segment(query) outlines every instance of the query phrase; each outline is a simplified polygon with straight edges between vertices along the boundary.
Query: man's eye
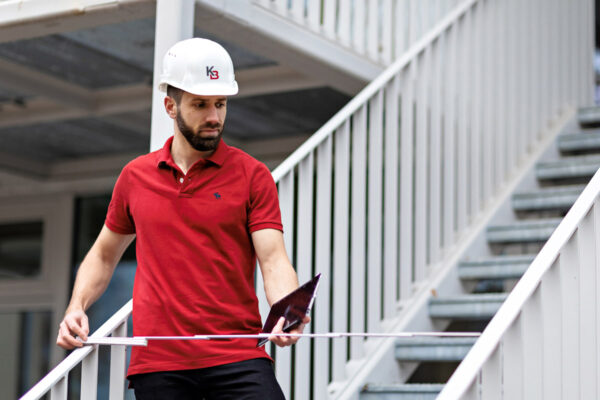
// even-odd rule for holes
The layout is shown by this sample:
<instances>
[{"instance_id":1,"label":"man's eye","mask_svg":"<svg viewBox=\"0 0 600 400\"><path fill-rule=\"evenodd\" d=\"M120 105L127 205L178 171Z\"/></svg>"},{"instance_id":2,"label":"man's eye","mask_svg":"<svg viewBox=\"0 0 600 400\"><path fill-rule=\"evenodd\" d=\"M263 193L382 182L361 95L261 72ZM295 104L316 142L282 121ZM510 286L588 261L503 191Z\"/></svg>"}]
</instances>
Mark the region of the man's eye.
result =
<instances>
[{"instance_id":1,"label":"man's eye","mask_svg":"<svg viewBox=\"0 0 600 400\"><path fill-rule=\"evenodd\" d=\"M217 108L221 108L225 106L225 103L217 103L216 106Z\"/></svg>"},{"instance_id":2,"label":"man's eye","mask_svg":"<svg viewBox=\"0 0 600 400\"><path fill-rule=\"evenodd\" d=\"M197 108L202 108L206 105L203 103L196 103L195 106Z\"/></svg>"}]
</instances>

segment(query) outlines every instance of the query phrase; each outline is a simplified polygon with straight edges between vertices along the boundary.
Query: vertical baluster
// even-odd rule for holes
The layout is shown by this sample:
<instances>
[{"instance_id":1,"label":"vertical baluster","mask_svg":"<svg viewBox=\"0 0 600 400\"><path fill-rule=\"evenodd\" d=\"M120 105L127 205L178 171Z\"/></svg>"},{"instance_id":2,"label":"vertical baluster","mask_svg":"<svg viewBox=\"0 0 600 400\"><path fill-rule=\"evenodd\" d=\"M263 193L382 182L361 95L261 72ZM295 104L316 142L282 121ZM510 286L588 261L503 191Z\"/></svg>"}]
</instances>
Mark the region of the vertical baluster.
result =
<instances>
[{"instance_id":1,"label":"vertical baluster","mask_svg":"<svg viewBox=\"0 0 600 400\"><path fill-rule=\"evenodd\" d=\"M524 399L523 396L524 385L527 383L524 381L523 360L525 356L523 345L523 336L522 331L521 320L518 316L505 333L500 344L503 356L503 366L502 373L504 398L514 400Z\"/></svg>"},{"instance_id":2,"label":"vertical baluster","mask_svg":"<svg viewBox=\"0 0 600 400\"><path fill-rule=\"evenodd\" d=\"M382 22L382 39L381 43L382 49L382 59L385 65L389 65L393 60L393 46L392 42L393 22L393 0L383 0L383 9L381 14Z\"/></svg>"},{"instance_id":3,"label":"vertical baluster","mask_svg":"<svg viewBox=\"0 0 600 400\"><path fill-rule=\"evenodd\" d=\"M449 35L446 48L447 62L445 81L446 91L444 94L445 98L444 133L443 149L444 153L443 160L444 181L443 196L443 211L444 247L447 248L454 243L455 223L455 203L456 205L455 170L456 157L454 149L455 148L456 114L456 82L457 70L456 66L457 32L457 27L455 23L450 29Z\"/></svg>"},{"instance_id":4,"label":"vertical baluster","mask_svg":"<svg viewBox=\"0 0 600 400\"><path fill-rule=\"evenodd\" d=\"M97 396L98 366L98 347L96 344L93 349L82 361L81 374L81 400L96 400Z\"/></svg>"},{"instance_id":5,"label":"vertical baluster","mask_svg":"<svg viewBox=\"0 0 600 400\"><path fill-rule=\"evenodd\" d=\"M481 398L487 400L502 400L502 354L499 348L496 348L484 364L481 371Z\"/></svg>"},{"instance_id":6,"label":"vertical baluster","mask_svg":"<svg viewBox=\"0 0 600 400\"><path fill-rule=\"evenodd\" d=\"M351 31L351 12L352 8L351 0L339 0L339 11L338 36L340 41L343 46L350 46L352 38Z\"/></svg>"},{"instance_id":7,"label":"vertical baluster","mask_svg":"<svg viewBox=\"0 0 600 400\"><path fill-rule=\"evenodd\" d=\"M600 197L597 195L593 205L593 217L594 231L593 229L594 246L596 250L594 259L595 263L594 265L596 277L595 282L596 304L596 310L600 310L600 227ZM595 354L596 360L596 366L597 366L595 379L597 383L597 389L598 395L595 397L598 398L600 394L600 344L598 341ZM596 315L596 325L594 328L597 339L600 332L600 317Z\"/></svg>"},{"instance_id":8,"label":"vertical baluster","mask_svg":"<svg viewBox=\"0 0 600 400\"><path fill-rule=\"evenodd\" d=\"M483 91L486 101L482 101L483 113L483 127L482 131L483 143L483 199L489 201L493 193L493 158L492 131L494 111L492 102L493 96L489 97L489 93L493 93L493 84L494 78L493 71L494 55L492 47L489 43L493 40L493 33L490 21L493 17L492 12L492 6L490 0L486 0L482 2L483 10L483 27L484 31L482 40L486 45L483 50L483 61L482 63L484 80L483 85Z\"/></svg>"},{"instance_id":9,"label":"vertical baluster","mask_svg":"<svg viewBox=\"0 0 600 400\"><path fill-rule=\"evenodd\" d=\"M544 362L543 351L543 342L539 339L543 337L541 316L542 312L540 289L539 285L522 307L521 316L523 327L522 331L524 342L523 347L524 355L523 359L524 363L523 368L524 375L523 379L526 384L524 387L524 399L543 399L543 366Z\"/></svg>"},{"instance_id":10,"label":"vertical baluster","mask_svg":"<svg viewBox=\"0 0 600 400\"><path fill-rule=\"evenodd\" d=\"M595 85L595 80L593 64L594 52L595 45L594 41L595 35L595 11L594 13L595 3L590 0L583 0L583 13L582 18L584 22L582 25L583 33L582 54L583 72L581 77L582 79L582 91L581 104L585 106L589 106L594 104L594 98L593 93Z\"/></svg>"},{"instance_id":11,"label":"vertical baluster","mask_svg":"<svg viewBox=\"0 0 600 400\"><path fill-rule=\"evenodd\" d=\"M334 210L334 234L333 267L332 282L334 282L332 299L333 303L332 313L333 317L333 332L340 332L347 331L349 310L348 298L349 274L349 241L350 179L350 122L348 119L335 134L335 161L334 176L335 180L334 199L335 203ZM332 365L332 380L337 381L345 379L345 364L348 358L347 349L347 338L333 340Z\"/></svg>"},{"instance_id":12,"label":"vertical baluster","mask_svg":"<svg viewBox=\"0 0 600 400\"><path fill-rule=\"evenodd\" d=\"M399 283L401 300L406 300L412 295L413 241L413 195L414 191L413 178L413 138L414 132L413 128L414 96L414 77L417 67L415 59L404 71L402 79L401 127L400 136L401 165L400 184L400 266Z\"/></svg>"},{"instance_id":13,"label":"vertical baluster","mask_svg":"<svg viewBox=\"0 0 600 400\"><path fill-rule=\"evenodd\" d=\"M288 0L272 0L272 4L276 11L277 12L285 16L287 16L288 10Z\"/></svg>"},{"instance_id":14,"label":"vertical baluster","mask_svg":"<svg viewBox=\"0 0 600 400\"><path fill-rule=\"evenodd\" d=\"M331 213L332 183L332 154L333 142L331 134L317 149L316 225L315 274L322 273L323 283L319 286L322 290L319 295L319 301L315 305L313 316L314 322L311 327L313 331L325 332L329 331L331 310L330 302L331 272L331 227L332 217ZM314 385L313 398L317 399L327 397L327 386L329 382L329 366L330 340L315 340L313 344L314 348Z\"/></svg>"},{"instance_id":15,"label":"vertical baluster","mask_svg":"<svg viewBox=\"0 0 600 400\"><path fill-rule=\"evenodd\" d=\"M367 12L367 24L366 28L367 38L367 55L372 61L377 62L380 60L379 45L379 17L378 13L379 9L378 1L368 1L367 4L368 5Z\"/></svg>"},{"instance_id":16,"label":"vertical baluster","mask_svg":"<svg viewBox=\"0 0 600 400\"><path fill-rule=\"evenodd\" d=\"M576 267L579 263L577 251L577 239L575 234L563 247L560 253L560 258L561 292L565 296L561 296L562 304L562 340L563 356L562 395L564 399L569 398L578 399L580 391L579 350L580 345L579 340L580 335L579 330L579 313L573 311L580 307L579 298L576 294L580 288L578 272Z\"/></svg>"},{"instance_id":17,"label":"vertical baluster","mask_svg":"<svg viewBox=\"0 0 600 400\"><path fill-rule=\"evenodd\" d=\"M68 375L63 376L51 389L50 396L51 400L67 400L68 390Z\"/></svg>"},{"instance_id":18,"label":"vertical baluster","mask_svg":"<svg viewBox=\"0 0 600 400\"><path fill-rule=\"evenodd\" d=\"M470 30L470 22L471 18L469 10L463 18L458 24L458 30L457 43L461 43L457 47L457 79L458 83L457 92L458 107L457 114L457 130L456 134L457 146L457 153L456 158L457 162L456 181L457 188L456 199L456 225L459 232L464 230L467 226L468 208L468 195L469 191L468 172L468 132L469 128L467 123L469 114L468 105L468 96L470 89L470 83L473 77L468 60L468 53L470 45L468 41L472 39L472 34L469 38ZM502 135L506 135L503 130Z\"/></svg>"},{"instance_id":19,"label":"vertical baluster","mask_svg":"<svg viewBox=\"0 0 600 400\"><path fill-rule=\"evenodd\" d=\"M428 46L419 60L422 66L419 70L418 78L416 83L417 89L417 104L415 130L415 202L414 207L415 211L414 248L414 280L419 283L426 278L427 254L427 221L428 199L427 164L429 159L429 155L427 150L429 139L429 130L428 113L430 105L428 88L431 78L431 46Z\"/></svg>"},{"instance_id":20,"label":"vertical baluster","mask_svg":"<svg viewBox=\"0 0 600 400\"><path fill-rule=\"evenodd\" d=\"M382 283L381 279L382 259L382 150L383 100L383 91L379 90L369 102L369 142L368 149L369 153L368 160L368 250L367 279L368 284L367 311L367 331L379 331L381 315L381 303Z\"/></svg>"},{"instance_id":21,"label":"vertical baluster","mask_svg":"<svg viewBox=\"0 0 600 400\"><path fill-rule=\"evenodd\" d=\"M333 39L336 38L336 5L337 1L335 0L324 1L323 7L324 9L324 18L323 16L324 24L324 29L326 36Z\"/></svg>"},{"instance_id":22,"label":"vertical baluster","mask_svg":"<svg viewBox=\"0 0 600 400\"><path fill-rule=\"evenodd\" d=\"M543 343L543 351L544 357L552 357L552 362L544 361L543 366L544 391L541 398L546 400L561 399L562 393L561 394L562 355L561 346L562 342L561 333L561 291L560 274L557 260L545 274L540 286L542 301L541 320L542 318L542 334L541 339Z\"/></svg>"},{"instance_id":23,"label":"vertical baluster","mask_svg":"<svg viewBox=\"0 0 600 400\"><path fill-rule=\"evenodd\" d=\"M495 182L498 188L502 186L507 179L506 168L506 164L507 150L505 145L506 131L506 120L508 116L506 111L507 99L507 91L505 86L506 78L506 24L505 17L506 1L496 2L498 17L496 20L495 27L497 34L494 46L496 49L495 53L497 70L494 76L497 83L496 87L495 96L489 96L497 99L495 108L496 120L495 118L494 130L496 162L495 169Z\"/></svg>"},{"instance_id":24,"label":"vertical baluster","mask_svg":"<svg viewBox=\"0 0 600 400\"><path fill-rule=\"evenodd\" d=\"M431 116L430 164L429 188L430 198L429 236L427 242L429 246L428 252L430 256L430 263L433 264L440 260L441 254L441 238L442 234L441 215L441 195L442 197L441 184L442 134L442 101L443 97L442 86L442 71L445 65L444 61L443 52L445 43L443 34L433 43L432 56L433 54L432 75L432 80L430 98L432 99Z\"/></svg>"},{"instance_id":25,"label":"vertical baluster","mask_svg":"<svg viewBox=\"0 0 600 400\"><path fill-rule=\"evenodd\" d=\"M297 222L298 226L297 235L297 268L298 278L300 282L306 282L312 278L312 263L313 225L314 159L313 153L310 153L306 158L301 161L299 166L298 187L298 211ZM294 399L308 399L310 396L311 380L310 382L311 366L311 342L306 340L300 340L295 346L294 391Z\"/></svg>"},{"instance_id":26,"label":"vertical baluster","mask_svg":"<svg viewBox=\"0 0 600 400\"><path fill-rule=\"evenodd\" d=\"M364 227L366 227L366 194L364 189L366 185L366 165L367 159L366 155L367 141L367 111L366 106L362 106L353 117L352 128L352 178L351 229L351 308L350 313L351 331L360 332L365 329L365 291L364 286L366 271L366 235ZM363 356L363 339L354 336L351 340L350 354L351 358L359 358Z\"/></svg>"},{"instance_id":27,"label":"vertical baluster","mask_svg":"<svg viewBox=\"0 0 600 400\"><path fill-rule=\"evenodd\" d=\"M367 23L366 18L365 19L366 13L365 0L355 0L354 5L352 23L351 29L353 33L353 46L356 52L360 54L365 54L365 35Z\"/></svg>"},{"instance_id":28,"label":"vertical baluster","mask_svg":"<svg viewBox=\"0 0 600 400\"><path fill-rule=\"evenodd\" d=\"M312 30L319 32L322 24L321 21L321 0L308 0L307 7L307 17L308 23Z\"/></svg>"},{"instance_id":29,"label":"vertical baluster","mask_svg":"<svg viewBox=\"0 0 600 400\"><path fill-rule=\"evenodd\" d=\"M385 175L384 212L385 218L383 222L384 226L384 273L383 277L384 287L384 318L392 318L396 312L396 289L398 261L398 171L399 167L398 160L398 152L399 144L398 139L399 109L399 77L397 75L385 88L385 128L384 145Z\"/></svg>"},{"instance_id":30,"label":"vertical baluster","mask_svg":"<svg viewBox=\"0 0 600 400\"><path fill-rule=\"evenodd\" d=\"M304 6L305 0L292 0L291 5L290 11L292 19L298 23L302 25L304 24Z\"/></svg>"},{"instance_id":31,"label":"vertical baluster","mask_svg":"<svg viewBox=\"0 0 600 400\"><path fill-rule=\"evenodd\" d=\"M110 367L110 382L109 395L111 400L123 400L125 389L126 365L126 346L111 346ZM124 320L113 332L113 336L122 337L127 337L127 320Z\"/></svg>"},{"instance_id":32,"label":"vertical baluster","mask_svg":"<svg viewBox=\"0 0 600 400\"><path fill-rule=\"evenodd\" d=\"M523 60L518 62L518 77L516 97L522 100L518 102L519 105L515 118L518 123L517 129L518 135L517 145L519 149L519 159L522 159L528 151L528 137L532 134L528 130L528 116L531 112L528 101L528 95L527 68L524 60L527 60L528 55L528 45L527 40L523 38L527 33L527 27L529 23L525 11L525 3L519 1L516 6L517 10L515 13L518 25L517 30L517 36L519 39L517 45L518 50L517 55L518 60Z\"/></svg>"},{"instance_id":33,"label":"vertical baluster","mask_svg":"<svg viewBox=\"0 0 600 400\"><path fill-rule=\"evenodd\" d=\"M294 244L294 231L295 223L294 218L295 212L294 208L295 198L295 174L293 169L279 181L279 197L281 212L282 222L284 230L284 242L289 259L294 263L294 254L293 250ZM276 375L279 383L286 398L291 398L291 384L292 376L291 353L291 347L285 348L276 348Z\"/></svg>"},{"instance_id":34,"label":"vertical baluster","mask_svg":"<svg viewBox=\"0 0 600 400\"><path fill-rule=\"evenodd\" d=\"M484 101L482 86L482 52L483 48L482 33L482 10L483 4L480 2L474 5L473 27L471 36L473 49L469 61L473 67L473 83L471 91L472 95L470 109L470 124L471 128L470 149L470 158L471 162L470 171L470 200L472 217L476 219L481 210L482 193L481 176L483 167L481 155L482 119L482 105Z\"/></svg>"},{"instance_id":35,"label":"vertical baluster","mask_svg":"<svg viewBox=\"0 0 600 400\"><path fill-rule=\"evenodd\" d=\"M395 58L399 58L404 52L408 47L407 40L408 42L408 30L410 25L410 21L408 17L408 0L396 0L395 13L395 21L394 26L395 32L394 36L395 44Z\"/></svg>"},{"instance_id":36,"label":"vertical baluster","mask_svg":"<svg viewBox=\"0 0 600 400\"><path fill-rule=\"evenodd\" d=\"M579 365L580 372L581 398L599 398L596 394L598 390L596 381L597 371L596 357L598 342L596 329L598 314L596 307L597 298L596 281L596 253L594 233L594 209L591 209L581 223L578 232L579 273L580 277L579 300L580 307L579 311L580 331ZM578 268L574 264L571 268Z\"/></svg>"},{"instance_id":37,"label":"vertical baluster","mask_svg":"<svg viewBox=\"0 0 600 400\"><path fill-rule=\"evenodd\" d=\"M515 53L517 46L516 41L521 39L516 37L515 20L515 11L514 0L508 0L506 5L507 9L507 16L506 20L507 26L507 57L506 61L507 73L507 80L506 85L509 99L507 103L507 114L509 117L506 122L507 148L507 170L509 174L516 169L518 158L518 149L515 148L516 137L515 137L518 121L516 117L518 111L519 103L515 98L517 92L516 79L516 67L519 62Z\"/></svg>"}]
</instances>

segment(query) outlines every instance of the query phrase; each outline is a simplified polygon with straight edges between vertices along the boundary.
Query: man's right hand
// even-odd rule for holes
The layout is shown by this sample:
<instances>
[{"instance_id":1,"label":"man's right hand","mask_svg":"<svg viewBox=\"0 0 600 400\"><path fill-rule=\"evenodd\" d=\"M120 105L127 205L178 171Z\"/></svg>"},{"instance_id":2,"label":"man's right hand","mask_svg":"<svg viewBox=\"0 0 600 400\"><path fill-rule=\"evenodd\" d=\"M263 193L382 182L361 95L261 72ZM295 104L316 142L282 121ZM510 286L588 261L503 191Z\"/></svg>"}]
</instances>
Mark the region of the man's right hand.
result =
<instances>
[{"instance_id":1,"label":"man's right hand","mask_svg":"<svg viewBox=\"0 0 600 400\"><path fill-rule=\"evenodd\" d=\"M80 309L72 311L68 311L60 324L56 345L68 350L72 349L75 347L81 347L83 346L82 342L76 339L77 335L81 340L86 341L89 330L88 318L84 311Z\"/></svg>"}]
</instances>

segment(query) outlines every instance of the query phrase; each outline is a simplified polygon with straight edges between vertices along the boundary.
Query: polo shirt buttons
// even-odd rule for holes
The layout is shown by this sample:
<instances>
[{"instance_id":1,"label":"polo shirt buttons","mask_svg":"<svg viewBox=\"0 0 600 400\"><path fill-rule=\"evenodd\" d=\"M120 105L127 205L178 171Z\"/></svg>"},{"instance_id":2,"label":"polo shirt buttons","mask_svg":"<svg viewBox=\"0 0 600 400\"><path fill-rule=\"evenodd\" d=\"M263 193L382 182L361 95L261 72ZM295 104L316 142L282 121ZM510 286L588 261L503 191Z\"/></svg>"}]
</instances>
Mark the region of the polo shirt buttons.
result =
<instances>
[{"instance_id":1,"label":"polo shirt buttons","mask_svg":"<svg viewBox=\"0 0 600 400\"><path fill-rule=\"evenodd\" d=\"M184 178L183 177L179 179L179 182L182 183L184 182Z\"/></svg>"}]
</instances>

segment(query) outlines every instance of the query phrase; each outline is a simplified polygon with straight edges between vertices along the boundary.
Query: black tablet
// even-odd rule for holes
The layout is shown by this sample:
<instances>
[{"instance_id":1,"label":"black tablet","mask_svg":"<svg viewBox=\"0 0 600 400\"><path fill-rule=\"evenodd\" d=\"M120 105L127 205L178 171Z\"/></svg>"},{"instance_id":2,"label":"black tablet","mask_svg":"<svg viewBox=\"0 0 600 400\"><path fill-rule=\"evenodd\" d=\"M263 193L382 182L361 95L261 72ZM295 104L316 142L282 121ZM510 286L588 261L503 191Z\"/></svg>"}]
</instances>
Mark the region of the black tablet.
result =
<instances>
[{"instance_id":1,"label":"black tablet","mask_svg":"<svg viewBox=\"0 0 600 400\"><path fill-rule=\"evenodd\" d=\"M318 274L311 280L298 288L275 303L272 306L261 333L271 333L281 316L285 317L285 321L283 331L288 332L301 323L305 316L309 313L315 298L321 274ZM257 348L268 342L268 338L262 338L258 340Z\"/></svg>"}]
</instances>

